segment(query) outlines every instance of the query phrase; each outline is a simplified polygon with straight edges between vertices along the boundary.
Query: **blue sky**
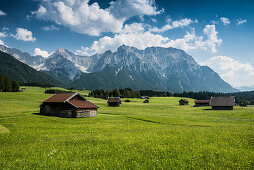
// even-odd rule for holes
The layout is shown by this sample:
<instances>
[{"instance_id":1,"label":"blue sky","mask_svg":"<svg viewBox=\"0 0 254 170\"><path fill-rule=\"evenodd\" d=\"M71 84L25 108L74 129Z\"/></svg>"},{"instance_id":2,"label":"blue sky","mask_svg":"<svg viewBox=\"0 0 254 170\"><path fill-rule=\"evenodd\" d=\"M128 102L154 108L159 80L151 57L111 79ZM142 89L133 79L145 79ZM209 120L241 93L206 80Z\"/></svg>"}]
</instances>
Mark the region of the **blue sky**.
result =
<instances>
[{"instance_id":1,"label":"blue sky","mask_svg":"<svg viewBox=\"0 0 254 170\"><path fill-rule=\"evenodd\" d=\"M46 57L53 51L59 48L64 48L81 55L91 55L95 53L101 53L107 50L115 51L120 45L124 44L142 49L152 46L173 47L182 49L193 56L197 62L203 65L207 65L214 69L221 77L235 87L240 86L249 86L254 85L254 32L254 0L215 0L211 1L205 0L108 0L25 0L9 0L7 1L0 1L0 44L4 44L10 47L14 47L24 51Z\"/></svg>"}]
</instances>

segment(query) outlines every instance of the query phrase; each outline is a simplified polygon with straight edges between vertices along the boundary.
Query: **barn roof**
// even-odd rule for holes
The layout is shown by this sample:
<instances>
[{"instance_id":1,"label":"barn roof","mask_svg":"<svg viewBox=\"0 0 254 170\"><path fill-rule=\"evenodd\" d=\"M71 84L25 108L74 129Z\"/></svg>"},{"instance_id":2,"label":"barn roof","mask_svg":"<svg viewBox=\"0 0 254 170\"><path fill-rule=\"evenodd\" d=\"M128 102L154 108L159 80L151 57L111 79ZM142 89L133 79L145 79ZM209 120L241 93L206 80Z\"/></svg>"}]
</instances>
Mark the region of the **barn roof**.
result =
<instances>
[{"instance_id":1,"label":"barn roof","mask_svg":"<svg viewBox=\"0 0 254 170\"><path fill-rule=\"evenodd\" d=\"M62 103L64 102L73 96L75 96L76 93L64 93L62 94L55 94L44 101L44 103Z\"/></svg>"},{"instance_id":2,"label":"barn roof","mask_svg":"<svg viewBox=\"0 0 254 170\"><path fill-rule=\"evenodd\" d=\"M120 97L108 97L108 98L107 102L110 103L117 103L121 102L121 101Z\"/></svg>"},{"instance_id":3,"label":"barn roof","mask_svg":"<svg viewBox=\"0 0 254 170\"><path fill-rule=\"evenodd\" d=\"M74 107L79 108L100 108L98 106L88 101L78 100L71 100L68 102L74 106Z\"/></svg>"},{"instance_id":4,"label":"barn roof","mask_svg":"<svg viewBox=\"0 0 254 170\"><path fill-rule=\"evenodd\" d=\"M212 106L234 106L235 104L235 97L233 96L229 97L211 97L210 104Z\"/></svg>"},{"instance_id":5,"label":"barn roof","mask_svg":"<svg viewBox=\"0 0 254 170\"><path fill-rule=\"evenodd\" d=\"M210 100L195 100L194 103L197 104L205 104L210 103Z\"/></svg>"},{"instance_id":6,"label":"barn roof","mask_svg":"<svg viewBox=\"0 0 254 170\"><path fill-rule=\"evenodd\" d=\"M186 99L180 99L179 102L182 101L186 103L190 102Z\"/></svg>"},{"instance_id":7,"label":"barn roof","mask_svg":"<svg viewBox=\"0 0 254 170\"><path fill-rule=\"evenodd\" d=\"M63 103L70 100L72 98L78 95L79 96L85 100L86 100L81 94L77 93L65 93L61 94L55 94L44 101L42 102L45 103Z\"/></svg>"}]
</instances>

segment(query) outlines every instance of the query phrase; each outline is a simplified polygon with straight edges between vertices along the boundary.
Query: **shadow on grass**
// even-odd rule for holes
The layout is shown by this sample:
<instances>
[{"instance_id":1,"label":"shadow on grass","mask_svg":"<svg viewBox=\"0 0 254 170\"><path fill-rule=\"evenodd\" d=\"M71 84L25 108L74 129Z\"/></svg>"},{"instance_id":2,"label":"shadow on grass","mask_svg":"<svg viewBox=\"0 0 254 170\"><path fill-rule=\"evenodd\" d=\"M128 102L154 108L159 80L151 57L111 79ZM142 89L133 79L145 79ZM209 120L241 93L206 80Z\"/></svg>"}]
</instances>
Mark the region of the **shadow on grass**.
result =
<instances>
[{"instance_id":1,"label":"shadow on grass","mask_svg":"<svg viewBox=\"0 0 254 170\"><path fill-rule=\"evenodd\" d=\"M100 114L104 115L103 114L107 115L120 116L125 116L123 114L111 113L98 113Z\"/></svg>"},{"instance_id":2,"label":"shadow on grass","mask_svg":"<svg viewBox=\"0 0 254 170\"><path fill-rule=\"evenodd\" d=\"M51 117L58 117L60 116L52 115L45 114L37 113L33 113L31 114L37 115Z\"/></svg>"},{"instance_id":3,"label":"shadow on grass","mask_svg":"<svg viewBox=\"0 0 254 170\"><path fill-rule=\"evenodd\" d=\"M157 121L150 120L139 118L131 117L127 117L128 119L132 119L146 122L151 123L157 124L161 124L173 126L179 126L194 127L212 127L210 126L200 125L196 125L182 124L173 124L161 122L157 122Z\"/></svg>"},{"instance_id":4,"label":"shadow on grass","mask_svg":"<svg viewBox=\"0 0 254 170\"><path fill-rule=\"evenodd\" d=\"M211 109L205 108L207 109L202 109L205 110L214 110L210 108Z\"/></svg>"}]
</instances>

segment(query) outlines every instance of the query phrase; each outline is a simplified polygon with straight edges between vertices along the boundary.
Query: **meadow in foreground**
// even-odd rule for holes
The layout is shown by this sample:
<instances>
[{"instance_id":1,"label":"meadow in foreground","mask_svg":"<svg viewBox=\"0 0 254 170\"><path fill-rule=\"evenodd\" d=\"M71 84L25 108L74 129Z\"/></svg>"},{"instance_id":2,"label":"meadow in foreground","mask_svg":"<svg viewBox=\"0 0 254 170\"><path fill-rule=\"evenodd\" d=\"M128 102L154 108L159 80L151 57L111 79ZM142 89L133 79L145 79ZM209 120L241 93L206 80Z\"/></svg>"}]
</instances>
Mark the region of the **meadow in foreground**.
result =
<instances>
[{"instance_id":1,"label":"meadow in foreground","mask_svg":"<svg viewBox=\"0 0 254 170\"><path fill-rule=\"evenodd\" d=\"M177 169L181 168L185 169L189 168L202 169L224 169L228 168L241 169L254 169L254 107L249 107L245 108L237 107L232 111L218 111L210 110L210 107L194 108L192 98L189 106L179 106L178 103L179 98L171 97L151 98L149 104L144 104L142 99L131 99L130 103L124 103L118 108L107 107L106 100L91 98L87 98L99 106L98 117L90 118L64 118L49 116L38 115L40 103L51 95L49 94L44 94L44 89L37 87L28 87L23 93L0 93L0 167L4 169L86 169Z\"/></svg>"}]
</instances>

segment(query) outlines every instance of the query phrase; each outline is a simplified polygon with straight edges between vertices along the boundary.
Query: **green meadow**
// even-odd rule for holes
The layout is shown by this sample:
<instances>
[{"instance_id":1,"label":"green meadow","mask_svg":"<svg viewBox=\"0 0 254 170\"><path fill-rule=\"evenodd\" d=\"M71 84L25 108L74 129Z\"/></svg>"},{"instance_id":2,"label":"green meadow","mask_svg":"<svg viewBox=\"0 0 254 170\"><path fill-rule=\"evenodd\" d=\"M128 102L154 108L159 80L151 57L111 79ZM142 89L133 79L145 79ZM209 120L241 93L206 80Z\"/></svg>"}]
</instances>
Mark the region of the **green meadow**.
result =
<instances>
[{"instance_id":1,"label":"green meadow","mask_svg":"<svg viewBox=\"0 0 254 170\"><path fill-rule=\"evenodd\" d=\"M44 88L34 87L26 87L27 89L21 93L0 93L0 165L1 169L254 169L254 107L250 106L245 108L239 107L235 107L233 111L215 111L210 109L210 107L201 107L197 108L193 107L193 99L188 99L191 105L185 106L178 106L178 97L155 97L150 99L150 103L144 104L142 99L131 99L130 103L123 103L119 108L107 107L106 100L92 98L86 97L100 107L98 110L98 116L93 118L64 118L49 116L38 115L40 103L51 95L49 94L44 94ZM82 94L87 94L88 92L78 91Z\"/></svg>"}]
</instances>

